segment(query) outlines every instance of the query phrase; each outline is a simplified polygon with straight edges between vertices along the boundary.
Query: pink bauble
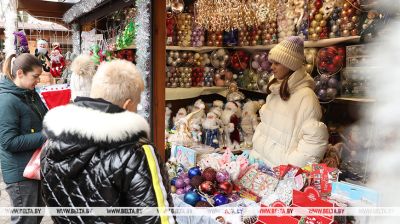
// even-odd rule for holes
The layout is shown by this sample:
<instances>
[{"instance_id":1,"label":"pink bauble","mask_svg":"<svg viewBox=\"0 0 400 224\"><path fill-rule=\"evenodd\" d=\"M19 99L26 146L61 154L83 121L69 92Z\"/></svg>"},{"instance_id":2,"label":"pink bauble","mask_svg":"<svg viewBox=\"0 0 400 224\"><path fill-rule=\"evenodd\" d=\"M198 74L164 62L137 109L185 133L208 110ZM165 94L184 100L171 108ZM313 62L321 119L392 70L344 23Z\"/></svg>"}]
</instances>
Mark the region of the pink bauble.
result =
<instances>
[{"instance_id":1,"label":"pink bauble","mask_svg":"<svg viewBox=\"0 0 400 224\"><path fill-rule=\"evenodd\" d=\"M180 188L176 190L176 194L181 195L183 195L185 192L186 191L182 188Z\"/></svg>"},{"instance_id":2,"label":"pink bauble","mask_svg":"<svg viewBox=\"0 0 400 224\"><path fill-rule=\"evenodd\" d=\"M264 70L268 70L269 68L270 67L268 62L264 61L261 63L262 70L263 69Z\"/></svg>"},{"instance_id":3,"label":"pink bauble","mask_svg":"<svg viewBox=\"0 0 400 224\"><path fill-rule=\"evenodd\" d=\"M252 68L254 69L258 69L260 67L258 62L257 61L253 61L252 64Z\"/></svg>"},{"instance_id":4,"label":"pink bauble","mask_svg":"<svg viewBox=\"0 0 400 224\"><path fill-rule=\"evenodd\" d=\"M185 183L183 179L182 178L178 178L175 183L175 185L177 188L181 188L185 187Z\"/></svg>"},{"instance_id":5,"label":"pink bauble","mask_svg":"<svg viewBox=\"0 0 400 224\"><path fill-rule=\"evenodd\" d=\"M185 177L184 179L184 183L187 185L191 184L190 183L190 178L189 177Z\"/></svg>"},{"instance_id":6,"label":"pink bauble","mask_svg":"<svg viewBox=\"0 0 400 224\"><path fill-rule=\"evenodd\" d=\"M218 173L217 171L216 178L217 182L221 183L222 182L228 181L229 179L229 173L226 171L219 171Z\"/></svg>"}]
</instances>

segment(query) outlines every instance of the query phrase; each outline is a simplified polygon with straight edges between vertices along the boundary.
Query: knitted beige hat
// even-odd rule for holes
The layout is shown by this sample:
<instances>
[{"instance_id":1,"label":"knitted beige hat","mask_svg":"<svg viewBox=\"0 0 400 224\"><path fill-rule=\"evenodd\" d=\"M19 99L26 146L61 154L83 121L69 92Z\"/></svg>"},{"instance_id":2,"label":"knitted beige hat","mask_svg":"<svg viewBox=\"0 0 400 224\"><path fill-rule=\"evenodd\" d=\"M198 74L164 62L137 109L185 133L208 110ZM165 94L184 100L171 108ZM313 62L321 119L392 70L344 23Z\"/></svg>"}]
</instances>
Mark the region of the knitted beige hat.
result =
<instances>
[{"instance_id":1,"label":"knitted beige hat","mask_svg":"<svg viewBox=\"0 0 400 224\"><path fill-rule=\"evenodd\" d=\"M271 50L268 57L269 61L274 61L279 63L283 65L293 71L295 71L302 67L303 64L305 59L304 54L304 43L302 39L300 37L296 36L291 36L281 42L273 48Z\"/></svg>"}]
</instances>

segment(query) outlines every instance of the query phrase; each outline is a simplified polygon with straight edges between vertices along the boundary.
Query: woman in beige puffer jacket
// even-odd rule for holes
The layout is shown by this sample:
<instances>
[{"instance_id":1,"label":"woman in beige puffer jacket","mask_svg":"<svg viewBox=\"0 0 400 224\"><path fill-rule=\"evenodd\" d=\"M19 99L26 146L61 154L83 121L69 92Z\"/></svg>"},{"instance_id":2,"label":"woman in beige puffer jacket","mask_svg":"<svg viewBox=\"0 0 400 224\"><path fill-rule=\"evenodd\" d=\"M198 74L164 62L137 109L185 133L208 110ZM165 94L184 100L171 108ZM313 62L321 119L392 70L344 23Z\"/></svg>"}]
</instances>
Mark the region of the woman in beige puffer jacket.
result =
<instances>
[{"instance_id":1,"label":"woman in beige puffer jacket","mask_svg":"<svg viewBox=\"0 0 400 224\"><path fill-rule=\"evenodd\" d=\"M272 63L272 69L274 74L268 86L269 94L266 99L266 104L260 109L261 122L257 127L253 139L253 146L252 156L261 159L268 165L272 167L286 164L290 164L302 167L310 163L317 163L322 159L327 148L328 142L328 134L327 129L324 123L320 122L322 115L320 104L313 90L315 86L314 81L303 66L304 58L304 48L302 39L298 37L289 37L273 48L269 54L269 59Z\"/></svg>"}]
</instances>

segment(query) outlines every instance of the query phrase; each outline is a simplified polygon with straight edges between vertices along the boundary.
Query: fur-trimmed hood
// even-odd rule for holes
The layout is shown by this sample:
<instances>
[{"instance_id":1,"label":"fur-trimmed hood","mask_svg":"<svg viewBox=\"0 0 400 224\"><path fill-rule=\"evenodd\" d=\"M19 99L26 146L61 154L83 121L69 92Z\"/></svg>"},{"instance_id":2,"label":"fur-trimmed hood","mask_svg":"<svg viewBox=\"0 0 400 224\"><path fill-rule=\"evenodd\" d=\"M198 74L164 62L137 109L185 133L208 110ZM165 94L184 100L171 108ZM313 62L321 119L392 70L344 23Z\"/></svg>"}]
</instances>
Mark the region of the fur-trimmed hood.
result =
<instances>
[{"instance_id":1,"label":"fur-trimmed hood","mask_svg":"<svg viewBox=\"0 0 400 224\"><path fill-rule=\"evenodd\" d=\"M88 140L96 142L107 142L105 143L122 142L134 138L138 138L143 137L148 138L150 131L149 125L145 119L136 113L125 111L122 109L101 99L82 98L86 99L73 104L57 107L48 112L43 121L44 129L45 134L51 139L58 138L67 138L71 137L75 138Z\"/></svg>"}]
</instances>

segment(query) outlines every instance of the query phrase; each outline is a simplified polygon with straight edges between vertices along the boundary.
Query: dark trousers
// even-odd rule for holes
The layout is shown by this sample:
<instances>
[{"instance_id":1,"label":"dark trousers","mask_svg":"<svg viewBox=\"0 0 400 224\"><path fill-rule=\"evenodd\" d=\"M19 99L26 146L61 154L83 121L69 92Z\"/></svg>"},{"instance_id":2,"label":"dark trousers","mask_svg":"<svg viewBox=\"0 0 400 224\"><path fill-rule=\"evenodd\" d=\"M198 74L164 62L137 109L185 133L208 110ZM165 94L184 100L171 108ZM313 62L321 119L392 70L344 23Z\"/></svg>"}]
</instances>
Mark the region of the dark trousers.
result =
<instances>
[{"instance_id":1,"label":"dark trousers","mask_svg":"<svg viewBox=\"0 0 400 224\"><path fill-rule=\"evenodd\" d=\"M11 201L11 205L14 207L44 207L44 203L42 199L41 192L41 186L40 181L34 180L26 180L24 181L8 184L7 183L6 190L10 197ZM39 224L43 217L39 216L11 216L11 224Z\"/></svg>"}]
</instances>

